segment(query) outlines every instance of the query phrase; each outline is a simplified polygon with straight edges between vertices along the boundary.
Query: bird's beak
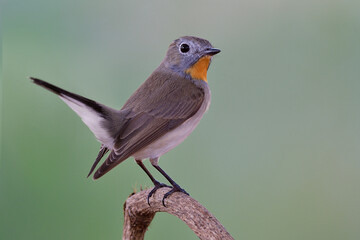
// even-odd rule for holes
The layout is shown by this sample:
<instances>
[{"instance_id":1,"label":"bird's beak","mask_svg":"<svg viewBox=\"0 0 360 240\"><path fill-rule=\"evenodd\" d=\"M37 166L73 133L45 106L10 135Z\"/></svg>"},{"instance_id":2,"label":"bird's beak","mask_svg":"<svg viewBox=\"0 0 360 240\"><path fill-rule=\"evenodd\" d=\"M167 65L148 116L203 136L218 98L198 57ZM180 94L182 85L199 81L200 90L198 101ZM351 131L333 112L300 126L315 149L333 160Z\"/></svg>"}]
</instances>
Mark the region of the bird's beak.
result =
<instances>
[{"instance_id":1,"label":"bird's beak","mask_svg":"<svg viewBox=\"0 0 360 240\"><path fill-rule=\"evenodd\" d=\"M221 52L221 50L219 49L213 48L209 48L205 50L205 55L208 55L212 56Z\"/></svg>"}]
</instances>

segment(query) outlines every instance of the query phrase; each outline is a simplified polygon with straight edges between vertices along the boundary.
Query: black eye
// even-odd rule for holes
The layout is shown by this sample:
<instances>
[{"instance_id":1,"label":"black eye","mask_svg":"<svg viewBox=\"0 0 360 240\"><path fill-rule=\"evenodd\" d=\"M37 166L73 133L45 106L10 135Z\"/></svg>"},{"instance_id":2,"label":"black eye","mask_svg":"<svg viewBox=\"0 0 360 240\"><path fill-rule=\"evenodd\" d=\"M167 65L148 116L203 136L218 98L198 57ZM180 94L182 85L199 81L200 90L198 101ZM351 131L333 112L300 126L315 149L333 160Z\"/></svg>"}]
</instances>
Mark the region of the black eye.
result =
<instances>
[{"instance_id":1,"label":"black eye","mask_svg":"<svg viewBox=\"0 0 360 240\"><path fill-rule=\"evenodd\" d=\"M185 44L181 44L180 49L181 52L184 53L188 52L190 49L189 45L184 43Z\"/></svg>"}]
</instances>

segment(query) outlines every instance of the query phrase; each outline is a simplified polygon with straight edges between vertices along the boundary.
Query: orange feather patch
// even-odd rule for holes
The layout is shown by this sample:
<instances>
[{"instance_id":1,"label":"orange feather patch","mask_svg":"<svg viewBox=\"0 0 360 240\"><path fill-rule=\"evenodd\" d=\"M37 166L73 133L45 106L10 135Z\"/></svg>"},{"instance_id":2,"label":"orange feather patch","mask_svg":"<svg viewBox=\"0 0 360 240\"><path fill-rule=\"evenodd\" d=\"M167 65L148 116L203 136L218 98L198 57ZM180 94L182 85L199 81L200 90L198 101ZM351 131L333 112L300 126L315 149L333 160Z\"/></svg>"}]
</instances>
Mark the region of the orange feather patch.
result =
<instances>
[{"instance_id":1,"label":"orange feather patch","mask_svg":"<svg viewBox=\"0 0 360 240\"><path fill-rule=\"evenodd\" d=\"M210 63L211 57L209 56L205 56L201 58L195 63L195 64L186 70L186 73L190 74L190 76L194 79L198 79L207 82L207 71Z\"/></svg>"}]
</instances>

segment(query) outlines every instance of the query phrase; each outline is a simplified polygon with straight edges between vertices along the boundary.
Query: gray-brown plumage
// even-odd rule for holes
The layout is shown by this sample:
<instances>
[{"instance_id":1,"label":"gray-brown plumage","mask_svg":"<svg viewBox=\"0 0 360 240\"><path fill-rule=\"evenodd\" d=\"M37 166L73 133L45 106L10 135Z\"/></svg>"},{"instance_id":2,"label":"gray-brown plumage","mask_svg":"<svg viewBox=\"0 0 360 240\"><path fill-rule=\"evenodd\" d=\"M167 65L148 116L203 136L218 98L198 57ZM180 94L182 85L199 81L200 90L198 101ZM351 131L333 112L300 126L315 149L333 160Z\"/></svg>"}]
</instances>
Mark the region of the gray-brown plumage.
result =
<instances>
[{"instance_id":1,"label":"gray-brown plumage","mask_svg":"<svg viewBox=\"0 0 360 240\"><path fill-rule=\"evenodd\" d=\"M105 161L94 173L94 179L99 178L123 161L130 157L134 157L136 161L148 175L153 182L155 187L149 197L160 187L167 186L156 181L142 163L143 159L149 158L153 166L163 174L174 187L164 199L173 192L178 191L186 192L177 185L158 165L158 158L179 144L193 131L210 104L210 92L207 82L206 73L213 55L217 54L220 50L214 49L208 41L200 38L186 36L175 40L169 47L166 57L160 65L141 86L137 89L120 110L116 110L76 94L69 92L39 79L31 78L33 82L55 93L76 112L93 132L102 145L99 153L90 171L90 176L102 157L110 150L110 153Z\"/></svg>"}]
</instances>

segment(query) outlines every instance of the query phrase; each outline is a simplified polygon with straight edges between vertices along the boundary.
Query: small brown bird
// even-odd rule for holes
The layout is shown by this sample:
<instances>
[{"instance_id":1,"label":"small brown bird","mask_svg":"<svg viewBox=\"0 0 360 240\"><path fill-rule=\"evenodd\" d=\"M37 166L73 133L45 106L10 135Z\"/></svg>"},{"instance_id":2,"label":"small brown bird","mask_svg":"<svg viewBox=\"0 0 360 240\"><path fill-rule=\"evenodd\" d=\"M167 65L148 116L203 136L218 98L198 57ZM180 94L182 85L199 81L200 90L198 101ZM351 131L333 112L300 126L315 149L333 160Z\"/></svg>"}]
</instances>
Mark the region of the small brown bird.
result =
<instances>
[{"instance_id":1,"label":"small brown bird","mask_svg":"<svg viewBox=\"0 0 360 240\"><path fill-rule=\"evenodd\" d=\"M103 156L110 150L110 153L105 161L94 173L93 178L97 179L128 158L133 157L138 165L145 171L155 186L149 194L147 201L154 194L157 189L168 186L157 181L143 164L143 160L149 158L151 163L172 185L172 189L165 194L162 201L165 207L164 200L173 193L178 191L188 194L159 167L158 162L160 157L178 145L193 131L208 108L210 103L211 94L207 81L207 71L213 55L217 54L221 50L213 48L208 40L190 36L184 36L171 43L164 59L160 65L138 89L131 96L120 110L116 110L79 95L69 92L37 78L30 78L34 83L55 93L72 109L80 116L82 120L90 129L101 144L101 149L88 175L89 177Z\"/></svg>"}]
</instances>

